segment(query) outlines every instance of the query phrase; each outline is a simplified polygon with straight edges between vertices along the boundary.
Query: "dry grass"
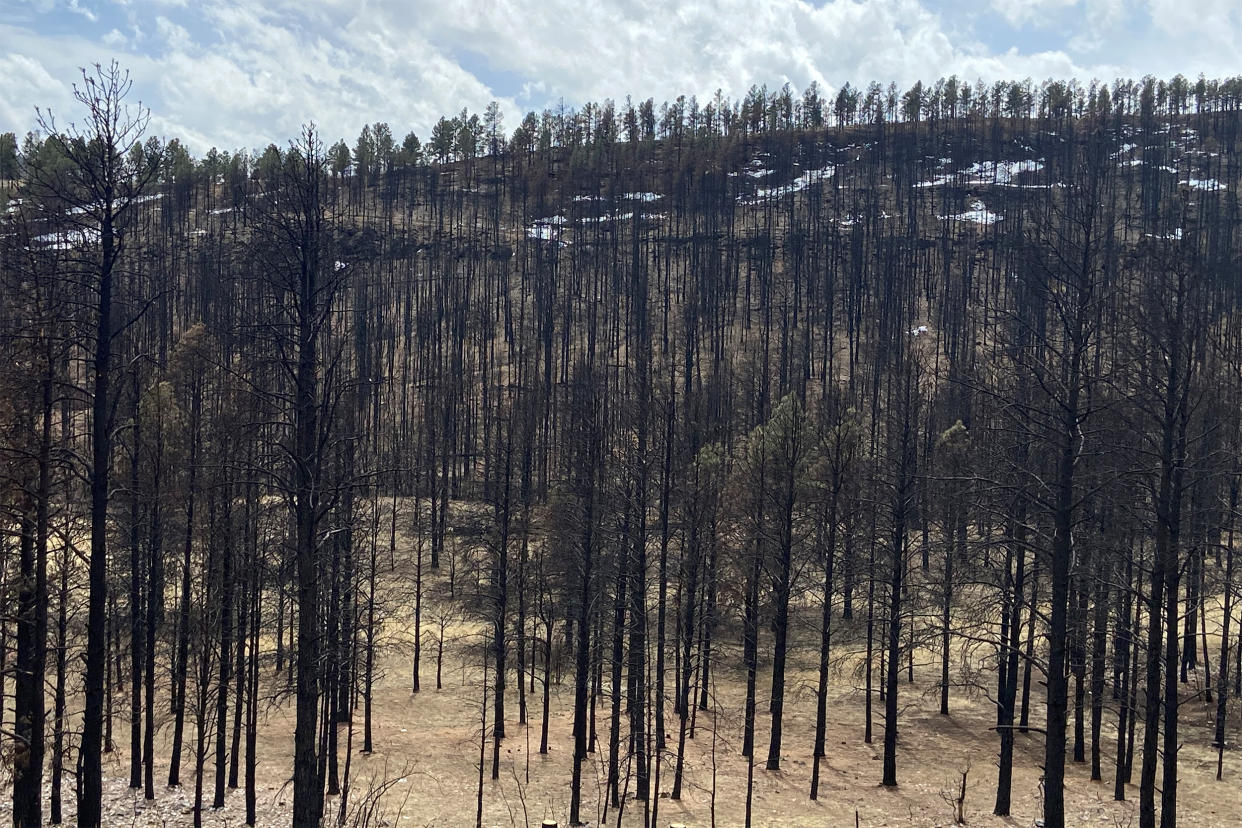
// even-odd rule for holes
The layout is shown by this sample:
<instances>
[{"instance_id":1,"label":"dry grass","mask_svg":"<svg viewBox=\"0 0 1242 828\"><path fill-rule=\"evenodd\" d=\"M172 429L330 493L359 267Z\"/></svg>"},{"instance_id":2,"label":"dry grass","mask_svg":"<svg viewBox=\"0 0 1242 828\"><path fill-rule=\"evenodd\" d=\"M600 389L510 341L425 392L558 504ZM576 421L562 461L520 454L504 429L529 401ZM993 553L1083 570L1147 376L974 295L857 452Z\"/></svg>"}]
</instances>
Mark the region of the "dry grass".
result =
<instances>
[{"instance_id":1,"label":"dry grass","mask_svg":"<svg viewBox=\"0 0 1242 828\"><path fill-rule=\"evenodd\" d=\"M818 644L806 633L791 654L782 771L764 771L769 735L764 703L771 674L760 670L753 823L762 826L927 826L953 824L953 806L945 799L956 792L962 770L970 766L964 811L968 826L1031 826L1040 815L1042 736L1034 732L1016 737L1012 818L993 817L998 738L992 729L996 711L985 694L966 687L953 689L950 716L938 715L938 662L923 652L911 685L902 674L898 788L879 787L883 727L877 703L873 744L863 743L863 699L849 627L842 625L842 641L829 692L827 747L818 802L809 801ZM367 791L384 788L369 824L396 826L473 826L477 794L482 684L474 628L455 622L446 656L444 690L435 690L434 644L424 647L422 692L410 693L409 539L403 538L394 573L384 579L390 617L382 633L374 701L374 754L362 755L362 707L354 718L351 814L364 807ZM712 705L696 714L695 738L688 743L683 799L670 801L677 722L668 704L669 748L661 767L658 825L737 826L744 821L747 765L739 755L745 678L735 637L726 628L718 645ZM490 780L491 743L487 744L483 825L528 826L550 817L567 825L572 744L572 677L551 688L550 753L538 755L541 685L530 697L530 728L517 724L517 691L509 674L507 738L502 744L500 779ZM1216 782L1209 723L1215 709L1196 697L1184 702L1179 794L1179 825L1216 826L1242 823L1241 762L1227 752L1224 782ZM163 787L168 746L157 752L157 801L149 805L127 788L127 722L121 713L115 722L118 750L106 758L105 815L109 825L190 825L194 767L189 756L181 773L188 784L175 791ZM292 703L270 665L264 671L265 692L272 698L260 720L258 796L261 825L287 825L291 805ZM1115 715L1105 716L1104 783L1089 782L1089 766L1070 763L1067 770L1067 817L1073 825L1128 826L1137 824L1137 787L1127 788L1128 802L1113 802L1111 758L1115 750ZM583 791L584 814L617 825L617 810L605 807L604 787L609 699L599 701L597 727L601 743L588 760ZM224 827L243 824L243 791L232 790L225 810L204 812L204 825ZM622 826L642 826L644 804L629 800L624 804ZM72 820L72 783L66 789L67 819ZM1031 722L1041 724L1044 709L1036 704ZM340 799L331 798L327 810L335 819ZM205 780L205 801L210 803L211 778ZM342 768L347 728L341 726ZM1238 733L1236 709L1229 726Z\"/></svg>"}]
</instances>

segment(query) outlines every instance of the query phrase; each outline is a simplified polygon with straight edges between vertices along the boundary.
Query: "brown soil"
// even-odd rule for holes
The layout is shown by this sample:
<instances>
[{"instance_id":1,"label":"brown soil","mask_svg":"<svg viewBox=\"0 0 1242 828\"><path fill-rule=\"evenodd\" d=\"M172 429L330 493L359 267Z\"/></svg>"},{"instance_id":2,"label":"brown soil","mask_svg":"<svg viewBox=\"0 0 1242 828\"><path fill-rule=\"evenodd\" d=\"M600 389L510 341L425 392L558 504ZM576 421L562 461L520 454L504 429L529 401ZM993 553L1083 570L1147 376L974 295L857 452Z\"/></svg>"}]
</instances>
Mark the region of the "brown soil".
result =
<instances>
[{"instance_id":1,"label":"brown soil","mask_svg":"<svg viewBox=\"0 0 1242 828\"><path fill-rule=\"evenodd\" d=\"M996 710L982 691L954 687L949 717L938 715L938 665L930 658L916 668L914 685L902 680L897 789L879 787L883 733L882 706L876 703L873 744L863 743L863 692L855 675L838 667L829 688L827 755L822 765L820 800L809 801L817 655L810 633L791 657L781 771L764 771L769 735L765 704L770 676L761 666L753 802L756 826L947 826L953 823L952 798L967 767L966 824L980 826L1032 826L1040 815L1043 736L1033 731L1016 739L1012 818L993 817L998 737L992 729ZM362 705L354 720L348 824L364 824L359 812L370 811L370 826L469 826L475 824L480 748L481 669L465 625L450 627L442 690L435 690L435 645L424 643L421 693L410 693L410 609L396 604L396 585L390 584L392 620L385 626L374 699L374 754L362 755ZM748 765L739 755L745 678L734 635L724 629L716 658L713 709L697 712L695 735L688 743L682 800L669 800L678 723L667 703L669 748L661 764L657 825L742 826ZM567 825L572 744L572 675L551 688L550 754L538 755L541 685L529 697L531 728L517 724L517 693L511 672L506 702L508 738L503 741L499 780L490 779L491 743L487 741L483 826L537 826L546 817ZM1180 826L1242 825L1242 794L1237 783L1242 766L1234 753L1226 752L1223 782L1216 782L1210 723L1215 710L1196 698L1184 703L1178 810ZM166 789L167 744L157 752L157 800L149 804L128 787L128 720L118 711L113 734L118 746L105 763L105 820L109 825L168 826L192 824L193 759L187 752L180 789ZM291 808L292 702L269 660L264 670L265 692L271 697L260 720L258 805L260 826L286 826ZM1112 801L1116 718L1111 710L1105 715L1104 782L1089 782L1089 765L1067 763L1066 813L1069 825L1137 826L1137 787L1127 786L1127 802ZM609 699L599 700L597 730L600 741L584 772L583 807L592 824L617 824L617 810L604 805ZM230 789L225 809L203 811L204 826L242 826L244 792ZM644 804L629 799L624 805L621 826L642 826ZM207 759L204 802L211 805L214 744ZM1230 741L1238 739L1238 704L1231 700ZM65 787L66 821L72 822L72 776ZM341 800L333 796L327 806L333 825ZM349 728L340 727L342 769ZM367 791L386 785L386 792L373 804ZM1042 704L1032 709L1032 725L1042 725ZM435 634L428 615L424 617L425 643ZM669 652L669 681L671 693L673 653ZM192 717L186 727L192 749ZM398 562L403 577L413 570ZM843 626L843 642L853 633Z\"/></svg>"}]
</instances>

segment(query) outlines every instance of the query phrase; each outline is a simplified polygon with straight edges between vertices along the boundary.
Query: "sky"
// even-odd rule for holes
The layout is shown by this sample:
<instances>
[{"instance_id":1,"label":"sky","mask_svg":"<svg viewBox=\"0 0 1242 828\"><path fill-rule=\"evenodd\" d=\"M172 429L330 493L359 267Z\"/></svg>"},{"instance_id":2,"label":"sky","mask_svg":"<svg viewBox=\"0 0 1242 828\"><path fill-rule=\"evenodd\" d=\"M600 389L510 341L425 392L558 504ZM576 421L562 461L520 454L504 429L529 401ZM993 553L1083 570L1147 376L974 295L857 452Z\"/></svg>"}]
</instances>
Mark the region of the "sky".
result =
<instances>
[{"instance_id":1,"label":"sky","mask_svg":"<svg viewBox=\"0 0 1242 828\"><path fill-rule=\"evenodd\" d=\"M328 141L343 136L352 144L364 123L387 121L398 140L411 129L425 138L438 117L499 102L510 130L526 111L607 99L670 100L681 94L710 99L718 89L737 100L755 83L775 90L787 81L799 93L814 80L830 94L847 81L864 87L871 79L905 85L955 74L964 80L1140 77L1146 74L1224 77L1242 73L1242 3L1234 0L730 0L678 3L655 0L130 0L0 0L0 130L23 134L35 126L36 108L51 111L62 125L82 116L72 92L83 68L115 59L135 80L131 98L150 109L152 133L181 140L197 155L214 146L232 151L285 143L313 120Z\"/></svg>"}]
</instances>

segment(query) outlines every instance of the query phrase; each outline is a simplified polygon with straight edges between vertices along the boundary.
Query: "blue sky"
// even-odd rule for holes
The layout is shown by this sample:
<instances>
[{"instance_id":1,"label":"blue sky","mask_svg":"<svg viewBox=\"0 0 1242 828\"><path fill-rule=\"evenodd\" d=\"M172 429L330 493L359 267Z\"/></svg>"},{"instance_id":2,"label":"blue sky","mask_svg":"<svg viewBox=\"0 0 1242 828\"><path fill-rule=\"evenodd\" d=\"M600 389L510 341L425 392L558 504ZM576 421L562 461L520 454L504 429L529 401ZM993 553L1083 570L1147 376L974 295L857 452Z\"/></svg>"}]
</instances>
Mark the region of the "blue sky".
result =
<instances>
[{"instance_id":1,"label":"blue sky","mask_svg":"<svg viewBox=\"0 0 1242 828\"><path fill-rule=\"evenodd\" d=\"M1241 73L1242 5L1235 0L828 0L766 0L672 3L655 0L438 0L0 0L0 130L23 133L34 125L35 107L50 108L62 122L77 117L71 89L83 66L116 58L135 78L134 96L151 109L153 132L182 139L192 150L253 148L295 137L303 121L316 120L326 138L354 138L364 123L387 120L398 138L412 128L424 137L437 117L499 100L511 128L527 109L595 100L713 94L718 88L736 99L754 83L802 89L813 80L831 92L844 82L895 81L902 85L954 74L965 79L1079 77L1231 75Z\"/></svg>"}]
</instances>

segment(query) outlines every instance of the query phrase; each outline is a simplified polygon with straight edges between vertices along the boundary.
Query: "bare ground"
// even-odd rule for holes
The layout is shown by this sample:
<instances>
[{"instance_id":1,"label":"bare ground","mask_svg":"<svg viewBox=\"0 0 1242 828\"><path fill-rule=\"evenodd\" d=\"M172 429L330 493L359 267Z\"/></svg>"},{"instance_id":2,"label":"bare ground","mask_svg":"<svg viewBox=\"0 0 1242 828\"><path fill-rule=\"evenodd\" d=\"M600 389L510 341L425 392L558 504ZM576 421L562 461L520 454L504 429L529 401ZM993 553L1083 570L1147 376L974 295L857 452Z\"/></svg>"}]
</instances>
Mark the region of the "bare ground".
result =
<instances>
[{"instance_id":1,"label":"bare ground","mask_svg":"<svg viewBox=\"0 0 1242 828\"><path fill-rule=\"evenodd\" d=\"M883 724L877 699L873 744L863 743L864 695L846 657L836 666L829 691L827 744L818 802L809 800L817 651L806 641L791 657L781 771L764 771L769 735L765 706L770 673L760 670L753 800L755 826L947 826L953 823L952 798L967 767L966 825L1033 826L1041 811L1042 736L1034 731L1016 737L1012 817L993 816L998 738L992 729L996 710L985 694L968 686L954 689L949 717L938 714L938 667L918 664L913 685L902 679L897 789L880 787ZM392 603L378 658L373 727L375 752L362 755L362 708L355 715L346 824L380 826L467 826L475 824L480 752L482 674L465 625L454 624L446 654L443 690L435 689L435 655L426 616L421 693L410 693L409 611ZM714 691L709 710L696 712L694 738L688 742L682 800L670 800L678 721L667 704L668 748L660 765L659 798L645 804L629 799L623 803L621 826L642 826L644 808L658 808L655 825L738 826L744 823L747 765L740 752L745 675L736 642L725 640L716 656ZM502 743L499 780L490 779L491 741L485 744L483 826L529 826L548 818L567 824L572 746L572 676L551 687L550 752L538 755L541 685L529 696L530 728L517 723L518 700L511 672L507 698L508 737ZM1225 753L1224 782L1215 781L1216 752L1209 745L1212 707L1193 697L1184 702L1178 812L1180 826L1242 825L1241 763L1233 751ZM105 758L105 821L110 826L176 826L193 824L193 757L187 753L179 789L164 787L170 726L161 729L166 743L157 753L157 799L150 804L128 787L128 720L123 712L114 721L117 749ZM264 671L265 707L260 719L258 785L259 825L286 826L291 809L292 705L282 678L274 675L269 662ZM1137 826L1137 787L1127 786L1127 802L1112 800L1116 718L1110 710L1104 718L1104 782L1090 782L1088 764L1067 764L1066 813L1071 826ZM593 824L618 824L618 810L606 806L605 785L609 698L599 699L597 726L599 742L584 771L583 810ZM244 824L244 792L230 789L224 810L204 809L202 823L217 828ZM214 770L213 751L207 759L204 801L210 806ZM72 777L65 788L66 822L73 822ZM326 823L335 825L341 798L329 798ZM1230 713L1231 741L1237 741L1238 713ZM349 727L340 726L342 768ZM1032 710L1032 725L1042 724L1042 704ZM387 585L391 600L399 600L395 584ZM668 653L670 693L673 655Z\"/></svg>"}]
</instances>

